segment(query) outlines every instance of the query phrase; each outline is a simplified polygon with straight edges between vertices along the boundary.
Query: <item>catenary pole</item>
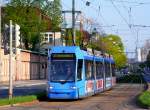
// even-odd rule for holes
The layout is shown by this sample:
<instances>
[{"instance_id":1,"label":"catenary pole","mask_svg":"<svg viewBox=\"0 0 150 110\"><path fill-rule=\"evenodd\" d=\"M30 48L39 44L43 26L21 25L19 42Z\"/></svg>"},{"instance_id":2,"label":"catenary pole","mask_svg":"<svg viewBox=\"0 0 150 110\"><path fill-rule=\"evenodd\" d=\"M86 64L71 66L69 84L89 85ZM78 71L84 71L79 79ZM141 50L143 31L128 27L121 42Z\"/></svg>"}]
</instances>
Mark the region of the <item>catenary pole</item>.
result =
<instances>
[{"instance_id":1,"label":"catenary pole","mask_svg":"<svg viewBox=\"0 0 150 110\"><path fill-rule=\"evenodd\" d=\"M76 43L76 42L75 38L76 40L75 35L75 0L72 0L72 29L73 41L73 45L77 44Z\"/></svg>"}]
</instances>

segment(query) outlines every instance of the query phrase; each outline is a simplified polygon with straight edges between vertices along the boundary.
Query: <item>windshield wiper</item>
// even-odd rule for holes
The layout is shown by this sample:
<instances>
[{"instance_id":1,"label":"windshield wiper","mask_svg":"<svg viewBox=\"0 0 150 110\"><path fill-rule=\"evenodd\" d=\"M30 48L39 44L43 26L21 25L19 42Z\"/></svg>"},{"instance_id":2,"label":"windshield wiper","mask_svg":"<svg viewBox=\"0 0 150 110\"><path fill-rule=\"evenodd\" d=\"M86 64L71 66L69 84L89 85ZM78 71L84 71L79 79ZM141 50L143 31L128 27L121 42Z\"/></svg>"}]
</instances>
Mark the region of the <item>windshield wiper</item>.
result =
<instances>
[{"instance_id":1,"label":"windshield wiper","mask_svg":"<svg viewBox=\"0 0 150 110\"><path fill-rule=\"evenodd\" d=\"M74 74L69 74L71 75L68 75L66 79L65 78L64 82L61 83L64 84L69 81L73 81L72 82L75 80L69 80L73 75Z\"/></svg>"}]
</instances>

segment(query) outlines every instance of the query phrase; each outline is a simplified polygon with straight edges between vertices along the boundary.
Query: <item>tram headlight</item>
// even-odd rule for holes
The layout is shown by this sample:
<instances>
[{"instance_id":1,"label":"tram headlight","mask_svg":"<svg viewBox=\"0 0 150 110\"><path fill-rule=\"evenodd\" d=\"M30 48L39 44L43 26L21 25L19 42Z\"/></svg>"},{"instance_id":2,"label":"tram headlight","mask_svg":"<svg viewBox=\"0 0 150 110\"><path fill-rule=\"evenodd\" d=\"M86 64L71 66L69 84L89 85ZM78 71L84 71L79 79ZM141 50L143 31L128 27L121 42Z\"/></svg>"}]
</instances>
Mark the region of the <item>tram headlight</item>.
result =
<instances>
[{"instance_id":1,"label":"tram headlight","mask_svg":"<svg viewBox=\"0 0 150 110\"><path fill-rule=\"evenodd\" d=\"M70 88L75 90L76 89L78 88L75 86L71 86Z\"/></svg>"},{"instance_id":2,"label":"tram headlight","mask_svg":"<svg viewBox=\"0 0 150 110\"><path fill-rule=\"evenodd\" d=\"M49 85L47 85L47 91L49 91L54 88L53 86Z\"/></svg>"},{"instance_id":3,"label":"tram headlight","mask_svg":"<svg viewBox=\"0 0 150 110\"><path fill-rule=\"evenodd\" d=\"M53 86L49 86L49 89L53 89Z\"/></svg>"}]
</instances>

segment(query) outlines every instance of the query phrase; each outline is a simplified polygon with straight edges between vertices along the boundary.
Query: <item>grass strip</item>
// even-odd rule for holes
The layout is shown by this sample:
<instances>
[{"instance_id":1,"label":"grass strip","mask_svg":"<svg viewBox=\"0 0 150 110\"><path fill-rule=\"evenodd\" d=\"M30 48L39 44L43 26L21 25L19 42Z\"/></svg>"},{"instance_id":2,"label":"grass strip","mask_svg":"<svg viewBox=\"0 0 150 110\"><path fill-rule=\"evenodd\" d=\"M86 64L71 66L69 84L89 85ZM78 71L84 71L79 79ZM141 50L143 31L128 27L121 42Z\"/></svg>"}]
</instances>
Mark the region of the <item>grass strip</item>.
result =
<instances>
[{"instance_id":1,"label":"grass strip","mask_svg":"<svg viewBox=\"0 0 150 110\"><path fill-rule=\"evenodd\" d=\"M0 106L2 106L12 104L22 103L27 102L31 102L35 100L40 100L46 97L46 93L44 92L40 93L37 93L32 95L22 96L17 96L12 98L12 100L9 100L9 98L1 99L0 100Z\"/></svg>"}]
</instances>

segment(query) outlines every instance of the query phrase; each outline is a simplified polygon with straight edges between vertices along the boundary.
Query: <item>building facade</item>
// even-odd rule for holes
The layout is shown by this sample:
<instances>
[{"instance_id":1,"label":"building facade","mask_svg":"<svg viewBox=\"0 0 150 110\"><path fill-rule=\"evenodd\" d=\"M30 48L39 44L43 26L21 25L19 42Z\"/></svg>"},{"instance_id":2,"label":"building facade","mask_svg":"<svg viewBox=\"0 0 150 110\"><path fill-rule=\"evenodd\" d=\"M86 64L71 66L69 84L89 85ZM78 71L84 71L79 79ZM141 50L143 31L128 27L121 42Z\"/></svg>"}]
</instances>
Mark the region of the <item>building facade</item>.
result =
<instances>
[{"instance_id":1,"label":"building facade","mask_svg":"<svg viewBox=\"0 0 150 110\"><path fill-rule=\"evenodd\" d=\"M57 45L58 46L62 45L61 34L61 32L43 32L42 34L41 32L42 39L43 37L41 44L41 51L47 51L47 48L50 47Z\"/></svg>"}]
</instances>

